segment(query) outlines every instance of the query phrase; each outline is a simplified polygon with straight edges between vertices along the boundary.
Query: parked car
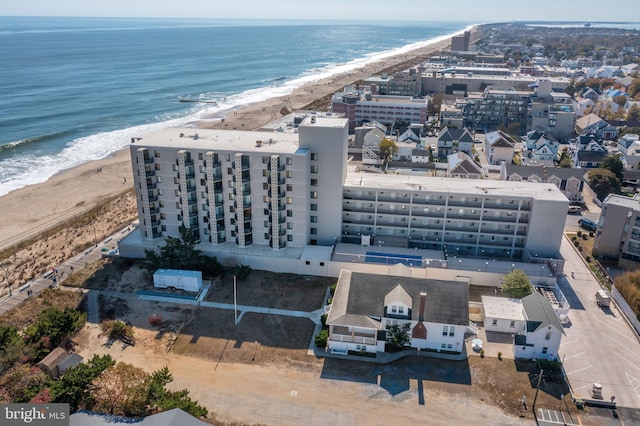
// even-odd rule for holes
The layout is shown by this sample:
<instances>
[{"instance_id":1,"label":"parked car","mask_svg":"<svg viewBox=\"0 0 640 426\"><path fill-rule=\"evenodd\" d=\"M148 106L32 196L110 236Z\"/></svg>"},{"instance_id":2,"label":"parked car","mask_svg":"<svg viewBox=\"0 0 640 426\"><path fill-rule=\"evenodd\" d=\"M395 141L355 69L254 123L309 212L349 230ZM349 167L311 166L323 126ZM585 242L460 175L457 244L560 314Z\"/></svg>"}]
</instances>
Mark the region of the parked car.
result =
<instances>
[{"instance_id":1,"label":"parked car","mask_svg":"<svg viewBox=\"0 0 640 426\"><path fill-rule=\"evenodd\" d=\"M581 207L579 206L575 206L571 205L570 207L569 205L568 212L570 214L580 214L581 212Z\"/></svg>"},{"instance_id":2,"label":"parked car","mask_svg":"<svg viewBox=\"0 0 640 426\"><path fill-rule=\"evenodd\" d=\"M589 231L595 231L597 228L597 223L596 223L589 219L585 218L581 218L580 220L579 218L578 224L585 229Z\"/></svg>"}]
</instances>

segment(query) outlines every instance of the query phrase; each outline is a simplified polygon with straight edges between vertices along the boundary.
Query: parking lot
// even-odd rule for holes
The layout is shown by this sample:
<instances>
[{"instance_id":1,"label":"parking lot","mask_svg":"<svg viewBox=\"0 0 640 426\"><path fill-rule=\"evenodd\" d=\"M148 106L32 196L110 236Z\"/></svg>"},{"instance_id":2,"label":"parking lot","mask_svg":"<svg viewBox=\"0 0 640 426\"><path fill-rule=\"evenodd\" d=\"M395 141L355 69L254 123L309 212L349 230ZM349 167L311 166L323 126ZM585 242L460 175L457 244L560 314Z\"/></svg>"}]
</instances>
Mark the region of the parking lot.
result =
<instances>
[{"instance_id":1,"label":"parking lot","mask_svg":"<svg viewBox=\"0 0 640 426\"><path fill-rule=\"evenodd\" d=\"M600 287L581 258L566 238L562 242L561 252L566 261L565 268L566 277L560 279L559 283L571 306L569 317L570 321L565 328L566 335L562 341L559 354L576 397L590 399L592 385L599 382L602 386L602 399L609 402L613 396L618 406L640 409L640 344L638 338L613 302L610 308L597 306L595 294ZM575 272L575 278L571 277L571 272Z\"/></svg>"}]
</instances>

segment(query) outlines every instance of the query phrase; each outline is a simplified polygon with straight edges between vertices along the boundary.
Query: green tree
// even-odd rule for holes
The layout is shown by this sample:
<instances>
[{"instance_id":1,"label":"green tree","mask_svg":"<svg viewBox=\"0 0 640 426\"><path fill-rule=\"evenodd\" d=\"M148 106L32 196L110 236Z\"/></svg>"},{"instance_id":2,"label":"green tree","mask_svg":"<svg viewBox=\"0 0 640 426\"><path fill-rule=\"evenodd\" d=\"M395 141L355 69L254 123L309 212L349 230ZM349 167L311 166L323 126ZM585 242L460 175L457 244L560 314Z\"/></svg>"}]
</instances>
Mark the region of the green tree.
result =
<instances>
[{"instance_id":1,"label":"green tree","mask_svg":"<svg viewBox=\"0 0 640 426\"><path fill-rule=\"evenodd\" d=\"M640 121L640 109L637 104L635 104L631 106L627 112L626 119L627 121L634 122Z\"/></svg>"},{"instance_id":2,"label":"green tree","mask_svg":"<svg viewBox=\"0 0 640 426\"><path fill-rule=\"evenodd\" d=\"M94 403L93 409L100 412L104 412L117 415L137 417L145 416L147 412L146 402L149 389L148 380L149 376L145 371L140 368L124 362L119 362L114 366L110 366L92 381L90 387L91 395Z\"/></svg>"},{"instance_id":3,"label":"green tree","mask_svg":"<svg viewBox=\"0 0 640 426\"><path fill-rule=\"evenodd\" d=\"M34 357L38 359L47 354L54 348L59 346L73 334L77 332L84 324L86 320L86 314L71 308L65 308L63 311L56 308L49 308L44 310L39 314L37 322L29 326L25 331L26 341L34 346L35 350Z\"/></svg>"},{"instance_id":4,"label":"green tree","mask_svg":"<svg viewBox=\"0 0 640 426\"><path fill-rule=\"evenodd\" d=\"M443 95L439 93L437 94L436 94L430 98L427 107L427 113L430 115L439 115L441 108L441 107L443 100Z\"/></svg>"},{"instance_id":5,"label":"green tree","mask_svg":"<svg viewBox=\"0 0 640 426\"><path fill-rule=\"evenodd\" d=\"M398 152L398 148L394 140L390 138L386 137L380 142L380 158L387 162L391 159L392 155Z\"/></svg>"},{"instance_id":6,"label":"green tree","mask_svg":"<svg viewBox=\"0 0 640 426\"><path fill-rule=\"evenodd\" d=\"M0 376L7 370L9 369L22 357L24 348L24 343L19 334L17 327L13 326L0 326Z\"/></svg>"},{"instance_id":7,"label":"green tree","mask_svg":"<svg viewBox=\"0 0 640 426\"><path fill-rule=\"evenodd\" d=\"M155 371L149 375L148 384L148 395L146 405L153 411L165 411L175 408L179 408L188 413L196 417L206 417L208 413L207 409L197 403L190 398L188 390L184 389L176 391L168 391L165 386L174 380L167 366L161 369Z\"/></svg>"},{"instance_id":8,"label":"green tree","mask_svg":"<svg viewBox=\"0 0 640 426\"><path fill-rule=\"evenodd\" d=\"M603 201L609 193L618 193L620 190L621 183L614 173L609 170L602 168L592 169L588 174L588 184L595 193L599 200Z\"/></svg>"},{"instance_id":9,"label":"green tree","mask_svg":"<svg viewBox=\"0 0 640 426\"><path fill-rule=\"evenodd\" d=\"M145 250L145 258L142 264L149 271L153 271L164 268L202 271L205 275L214 276L219 275L222 271L222 267L215 257L209 257L203 254L202 251L196 248L197 240L185 226L181 225L179 229L180 238L168 237L165 240L165 245L160 248L158 254L153 250Z\"/></svg>"},{"instance_id":10,"label":"green tree","mask_svg":"<svg viewBox=\"0 0 640 426\"><path fill-rule=\"evenodd\" d=\"M526 296L532 292L531 285L529 279L523 270L516 269L509 273L504 276L503 281L501 288L504 293L510 296L520 298Z\"/></svg>"},{"instance_id":11,"label":"green tree","mask_svg":"<svg viewBox=\"0 0 640 426\"><path fill-rule=\"evenodd\" d=\"M71 412L75 412L82 406L89 408L93 407L93 402L90 396L89 384L106 369L116 363L110 355L99 356L95 354L88 362L80 364L67 370L61 378L54 382L51 388L52 402L62 402L69 403Z\"/></svg>"},{"instance_id":12,"label":"green tree","mask_svg":"<svg viewBox=\"0 0 640 426\"><path fill-rule=\"evenodd\" d=\"M600 167L610 171L621 181L623 178L624 165L620 159L620 155L608 155L604 158Z\"/></svg>"},{"instance_id":13,"label":"green tree","mask_svg":"<svg viewBox=\"0 0 640 426\"><path fill-rule=\"evenodd\" d=\"M636 315L640 320L640 271L638 270L627 272L617 277L615 284L617 289L629 304Z\"/></svg>"},{"instance_id":14,"label":"green tree","mask_svg":"<svg viewBox=\"0 0 640 426\"><path fill-rule=\"evenodd\" d=\"M0 380L0 395L2 395L6 402L20 403L29 402L32 398L38 394L44 389L52 383L51 378L38 368L25 363L14 367L5 373Z\"/></svg>"},{"instance_id":15,"label":"green tree","mask_svg":"<svg viewBox=\"0 0 640 426\"><path fill-rule=\"evenodd\" d=\"M571 168L573 165L573 161L568 152L565 148L561 153L559 164L559 167L567 168Z\"/></svg>"},{"instance_id":16,"label":"green tree","mask_svg":"<svg viewBox=\"0 0 640 426\"><path fill-rule=\"evenodd\" d=\"M387 326L387 341L390 348L395 349L399 349L410 344L411 339L410 332L410 323L404 323L401 325L391 325Z\"/></svg>"}]
</instances>

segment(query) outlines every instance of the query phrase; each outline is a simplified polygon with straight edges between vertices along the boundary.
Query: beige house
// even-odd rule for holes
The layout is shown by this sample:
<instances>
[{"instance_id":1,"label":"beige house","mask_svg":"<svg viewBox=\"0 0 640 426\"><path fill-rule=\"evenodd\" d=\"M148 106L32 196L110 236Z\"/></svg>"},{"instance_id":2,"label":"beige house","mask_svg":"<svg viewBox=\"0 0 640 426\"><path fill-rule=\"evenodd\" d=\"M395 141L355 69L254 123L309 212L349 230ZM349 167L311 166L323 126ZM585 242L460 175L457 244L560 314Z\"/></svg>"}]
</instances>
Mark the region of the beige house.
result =
<instances>
[{"instance_id":1,"label":"beige house","mask_svg":"<svg viewBox=\"0 0 640 426\"><path fill-rule=\"evenodd\" d=\"M501 130L497 130L486 134L485 139L485 154L488 163L493 165L502 163L511 164L512 162L515 151L515 146L516 142L509 136Z\"/></svg>"}]
</instances>

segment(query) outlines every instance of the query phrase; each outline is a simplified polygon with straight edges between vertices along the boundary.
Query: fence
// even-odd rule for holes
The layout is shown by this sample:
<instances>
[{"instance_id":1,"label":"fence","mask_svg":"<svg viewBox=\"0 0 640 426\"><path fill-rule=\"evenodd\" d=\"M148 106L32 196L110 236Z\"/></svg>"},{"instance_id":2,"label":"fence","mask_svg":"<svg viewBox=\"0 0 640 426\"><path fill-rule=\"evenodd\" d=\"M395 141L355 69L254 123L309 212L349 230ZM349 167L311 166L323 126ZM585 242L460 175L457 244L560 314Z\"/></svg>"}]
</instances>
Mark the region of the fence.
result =
<instances>
[{"instance_id":1,"label":"fence","mask_svg":"<svg viewBox=\"0 0 640 426\"><path fill-rule=\"evenodd\" d=\"M640 322L637 317L630 305L626 301L614 285L611 290L611 295L618 307L623 313L635 330L638 335L640 335Z\"/></svg>"}]
</instances>

